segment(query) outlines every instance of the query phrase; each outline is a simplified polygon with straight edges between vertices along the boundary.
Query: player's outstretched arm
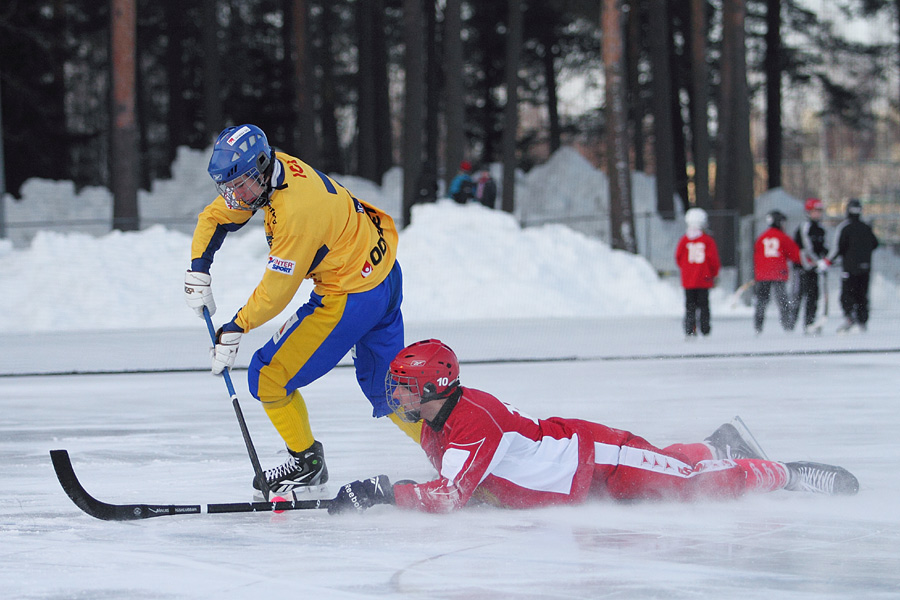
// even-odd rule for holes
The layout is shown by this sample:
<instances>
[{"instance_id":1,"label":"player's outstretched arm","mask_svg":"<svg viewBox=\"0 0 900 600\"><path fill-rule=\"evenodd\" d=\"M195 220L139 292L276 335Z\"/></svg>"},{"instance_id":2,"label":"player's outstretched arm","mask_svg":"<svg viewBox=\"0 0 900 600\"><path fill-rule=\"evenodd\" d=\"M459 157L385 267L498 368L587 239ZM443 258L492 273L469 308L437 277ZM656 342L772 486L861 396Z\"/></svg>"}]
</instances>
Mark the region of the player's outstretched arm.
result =
<instances>
[{"instance_id":1,"label":"player's outstretched arm","mask_svg":"<svg viewBox=\"0 0 900 600\"><path fill-rule=\"evenodd\" d=\"M380 475L363 480L359 480L343 485L328 509L329 514L336 514L351 511L363 512L367 509L377 504L394 504L393 487L386 475Z\"/></svg>"}]
</instances>

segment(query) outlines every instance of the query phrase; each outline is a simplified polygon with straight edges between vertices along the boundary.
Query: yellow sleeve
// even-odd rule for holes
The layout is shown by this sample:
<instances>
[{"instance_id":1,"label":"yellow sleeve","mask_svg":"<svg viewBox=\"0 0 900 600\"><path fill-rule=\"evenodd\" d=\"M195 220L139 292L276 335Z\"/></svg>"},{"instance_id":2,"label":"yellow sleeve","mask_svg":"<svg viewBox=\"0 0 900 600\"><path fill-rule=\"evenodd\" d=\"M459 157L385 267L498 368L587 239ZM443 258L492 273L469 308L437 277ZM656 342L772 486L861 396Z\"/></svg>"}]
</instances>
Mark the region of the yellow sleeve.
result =
<instances>
[{"instance_id":1,"label":"yellow sleeve","mask_svg":"<svg viewBox=\"0 0 900 600\"><path fill-rule=\"evenodd\" d=\"M246 332L266 323L286 308L293 298L306 276L305 257L307 253L303 238L281 238L271 247L265 271L261 280L244 306L238 312L235 322Z\"/></svg>"},{"instance_id":2,"label":"yellow sleeve","mask_svg":"<svg viewBox=\"0 0 900 600\"><path fill-rule=\"evenodd\" d=\"M228 209L223 198L219 196L200 213L193 235L191 249L191 270L205 273L209 273L215 252L221 247L227 233L238 230L246 224L253 215L253 212Z\"/></svg>"}]
</instances>

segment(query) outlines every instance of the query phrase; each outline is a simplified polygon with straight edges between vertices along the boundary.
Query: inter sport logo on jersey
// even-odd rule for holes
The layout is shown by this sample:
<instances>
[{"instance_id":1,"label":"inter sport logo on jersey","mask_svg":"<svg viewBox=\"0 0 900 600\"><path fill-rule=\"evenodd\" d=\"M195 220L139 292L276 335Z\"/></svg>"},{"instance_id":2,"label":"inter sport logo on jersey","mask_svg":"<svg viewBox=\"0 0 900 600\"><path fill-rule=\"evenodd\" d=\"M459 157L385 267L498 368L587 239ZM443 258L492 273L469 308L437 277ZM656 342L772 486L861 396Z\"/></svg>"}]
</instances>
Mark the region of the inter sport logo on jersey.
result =
<instances>
[{"instance_id":1,"label":"inter sport logo on jersey","mask_svg":"<svg viewBox=\"0 0 900 600\"><path fill-rule=\"evenodd\" d=\"M365 278L372 274L373 270L373 268L371 264L367 261L366 261L361 272L361 277Z\"/></svg>"},{"instance_id":2,"label":"inter sport logo on jersey","mask_svg":"<svg viewBox=\"0 0 900 600\"><path fill-rule=\"evenodd\" d=\"M290 275L294 274L295 262L293 261L283 259L273 256L269 256L268 259L267 268L274 271Z\"/></svg>"}]
</instances>

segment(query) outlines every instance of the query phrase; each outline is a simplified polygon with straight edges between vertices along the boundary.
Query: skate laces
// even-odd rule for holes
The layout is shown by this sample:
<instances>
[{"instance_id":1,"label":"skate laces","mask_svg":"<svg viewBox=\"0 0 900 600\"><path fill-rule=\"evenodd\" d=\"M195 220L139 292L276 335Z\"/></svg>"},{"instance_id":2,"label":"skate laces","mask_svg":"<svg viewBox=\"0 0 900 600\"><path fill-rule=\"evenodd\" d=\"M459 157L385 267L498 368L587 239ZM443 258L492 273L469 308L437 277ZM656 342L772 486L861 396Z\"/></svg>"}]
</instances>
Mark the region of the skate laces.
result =
<instances>
[{"instance_id":1,"label":"skate laces","mask_svg":"<svg viewBox=\"0 0 900 600\"><path fill-rule=\"evenodd\" d=\"M759 458L751 448L742 441L740 444L730 445L728 449L729 454L732 459L754 459Z\"/></svg>"},{"instance_id":2,"label":"skate laces","mask_svg":"<svg viewBox=\"0 0 900 600\"><path fill-rule=\"evenodd\" d=\"M291 456L285 463L265 472L266 479L271 482L283 479L302 469L301 461L297 457Z\"/></svg>"},{"instance_id":3,"label":"skate laces","mask_svg":"<svg viewBox=\"0 0 900 600\"><path fill-rule=\"evenodd\" d=\"M798 470L800 477L800 485L809 491L828 493L832 493L834 486L834 482L837 472L830 472L823 469L806 466L799 466Z\"/></svg>"}]
</instances>

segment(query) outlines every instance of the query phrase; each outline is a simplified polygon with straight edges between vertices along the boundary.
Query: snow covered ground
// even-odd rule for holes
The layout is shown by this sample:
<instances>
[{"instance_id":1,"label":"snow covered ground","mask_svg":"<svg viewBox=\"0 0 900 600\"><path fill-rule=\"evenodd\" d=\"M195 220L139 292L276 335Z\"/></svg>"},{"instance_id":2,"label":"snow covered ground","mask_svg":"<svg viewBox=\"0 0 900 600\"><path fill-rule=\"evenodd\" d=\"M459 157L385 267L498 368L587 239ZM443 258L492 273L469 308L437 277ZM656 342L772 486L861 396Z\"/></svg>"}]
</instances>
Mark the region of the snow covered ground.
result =
<instances>
[{"instance_id":1,"label":"snow covered ground","mask_svg":"<svg viewBox=\"0 0 900 600\"><path fill-rule=\"evenodd\" d=\"M23 248L0 241L0 482L0 598L256 599L262 597L491 599L518 598L897 598L900 594L900 473L900 413L897 409L900 309L895 260L886 249L876 255L870 328L866 334L838 336L837 271L829 278L830 317L822 337L782 332L771 309L762 336L753 335L749 307L735 303L725 285L713 292L713 335L689 344L681 335L682 293L676 281L660 279L644 259L619 252L560 226L520 229L512 217L480 207L443 202L418 208L401 236L407 342L438 336L458 351L464 384L489 391L533 415L587 418L636 432L659 445L700 440L737 413L743 417L772 458L838 463L858 475L862 488L856 497L834 498L782 492L731 502L612 504L520 511L476 508L438 517L378 507L363 515L331 516L315 510L272 514L188 515L122 523L99 522L78 510L57 483L47 452L65 447L87 491L108 502L201 504L250 500L251 470L223 381L208 374L207 329L182 302L182 276L188 263L189 236L157 226L138 233L99 235L44 232ZM434 476L422 452L387 420L374 421L346 361L305 390L315 434L325 444L332 496L341 483L379 473L422 481ZM212 269L218 324L235 313L258 281L267 251L259 227L227 239ZM253 438L265 467L284 461L279 438L248 392L242 367L284 319L280 317L244 337L234 380ZM149 198L160 214L173 214L162 195Z\"/></svg>"}]
</instances>

